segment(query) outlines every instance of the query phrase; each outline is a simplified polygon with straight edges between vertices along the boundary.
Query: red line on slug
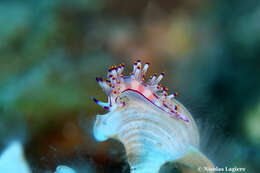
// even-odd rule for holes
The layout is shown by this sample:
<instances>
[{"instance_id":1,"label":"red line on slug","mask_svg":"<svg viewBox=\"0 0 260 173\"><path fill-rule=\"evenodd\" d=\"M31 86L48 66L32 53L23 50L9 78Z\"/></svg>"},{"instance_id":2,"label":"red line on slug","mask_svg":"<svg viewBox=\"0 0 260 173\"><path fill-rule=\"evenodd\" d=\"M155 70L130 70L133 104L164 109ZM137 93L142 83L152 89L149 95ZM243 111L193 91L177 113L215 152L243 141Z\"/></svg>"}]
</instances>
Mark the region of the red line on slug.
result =
<instances>
[{"instance_id":1,"label":"red line on slug","mask_svg":"<svg viewBox=\"0 0 260 173\"><path fill-rule=\"evenodd\" d=\"M141 95L142 96L151 103L158 108L163 111L169 114L171 113L169 112L165 111L164 109L158 106L151 100L145 96L140 92L138 90L134 90L134 89L129 88L121 92L123 93L127 91L132 91L137 93ZM180 117L177 113L173 112L172 111L172 114L174 114L174 116L178 119L184 120L181 118ZM187 122L186 120L185 122Z\"/></svg>"}]
</instances>

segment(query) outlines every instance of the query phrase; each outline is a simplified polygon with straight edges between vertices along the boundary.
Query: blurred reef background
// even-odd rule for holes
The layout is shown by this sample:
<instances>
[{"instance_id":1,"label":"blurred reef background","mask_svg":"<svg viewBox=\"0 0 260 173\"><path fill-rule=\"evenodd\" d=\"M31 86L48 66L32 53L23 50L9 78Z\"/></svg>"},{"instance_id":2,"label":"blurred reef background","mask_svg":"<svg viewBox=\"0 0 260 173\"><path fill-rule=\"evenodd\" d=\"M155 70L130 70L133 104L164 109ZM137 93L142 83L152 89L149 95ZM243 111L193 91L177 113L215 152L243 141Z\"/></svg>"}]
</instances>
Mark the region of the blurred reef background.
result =
<instances>
[{"instance_id":1,"label":"blurred reef background","mask_svg":"<svg viewBox=\"0 0 260 173\"><path fill-rule=\"evenodd\" d=\"M91 100L89 96L94 96L99 99L106 100L105 95L96 82L95 77L99 76L104 77L107 69L112 65L124 62L129 70L132 66L133 61L138 58L151 63L150 72L166 72L166 76L163 82L171 90L180 92L179 100L189 109L198 122L201 132L201 142L206 155L218 166L245 167L249 173L258 173L260 169L260 13L260 2L256 0L245 1L241 0L202 0L198 1L188 0L129 0L19 0L0 0L0 7L0 152L12 139L20 139L24 144L26 157L35 173L45 173L53 171L60 164L65 164L73 168L80 173L128 173L129 169L124 153L124 148L120 143L110 140L103 143L96 142L92 135L92 128L95 115L105 112ZM179 172L175 169L171 172Z\"/></svg>"}]
</instances>

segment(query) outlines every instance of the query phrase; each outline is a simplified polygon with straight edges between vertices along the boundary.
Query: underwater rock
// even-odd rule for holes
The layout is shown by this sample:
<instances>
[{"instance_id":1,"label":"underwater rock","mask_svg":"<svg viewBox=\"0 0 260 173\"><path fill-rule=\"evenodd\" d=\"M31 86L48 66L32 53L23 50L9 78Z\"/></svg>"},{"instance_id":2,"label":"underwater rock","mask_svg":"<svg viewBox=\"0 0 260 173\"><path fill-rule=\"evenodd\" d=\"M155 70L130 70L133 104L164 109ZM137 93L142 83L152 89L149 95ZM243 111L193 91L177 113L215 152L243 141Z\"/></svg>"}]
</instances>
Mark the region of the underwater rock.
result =
<instances>
[{"instance_id":1,"label":"underwater rock","mask_svg":"<svg viewBox=\"0 0 260 173\"><path fill-rule=\"evenodd\" d=\"M61 165L60 165L56 168L56 172L54 173L76 173L73 169L67 166Z\"/></svg>"},{"instance_id":2,"label":"underwater rock","mask_svg":"<svg viewBox=\"0 0 260 173\"><path fill-rule=\"evenodd\" d=\"M20 142L16 141L14 141L4 150L0 156L0 172L13 173L31 173L31 171L24 157L24 155L22 145Z\"/></svg>"}]
</instances>

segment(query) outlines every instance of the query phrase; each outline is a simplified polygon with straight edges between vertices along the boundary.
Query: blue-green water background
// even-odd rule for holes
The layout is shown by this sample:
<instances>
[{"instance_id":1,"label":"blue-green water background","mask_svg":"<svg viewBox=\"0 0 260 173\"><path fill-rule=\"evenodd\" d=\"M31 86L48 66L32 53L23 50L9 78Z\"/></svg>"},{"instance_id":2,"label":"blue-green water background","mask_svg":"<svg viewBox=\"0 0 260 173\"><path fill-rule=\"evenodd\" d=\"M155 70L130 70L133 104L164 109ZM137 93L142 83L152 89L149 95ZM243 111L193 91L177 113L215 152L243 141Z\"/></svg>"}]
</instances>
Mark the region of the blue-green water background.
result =
<instances>
[{"instance_id":1,"label":"blue-green water background","mask_svg":"<svg viewBox=\"0 0 260 173\"><path fill-rule=\"evenodd\" d=\"M129 172L122 145L115 141L99 143L94 140L92 134L92 125L96 114L106 113L91 101L90 96L94 96L102 100L106 100L105 96L95 81L95 76L105 76L105 71L112 65L124 62L127 66L127 73L136 58L152 63L150 72L167 72L163 84L167 86L171 92L177 91L181 93L178 99L182 101L192 113L200 126L202 148L205 154L218 166L245 167L247 172L256 173L260 171L259 163L260 159L260 48L260 3L256 0L247 1L239 0L215 0L210 1L174 0L138 0L127 1L123 0L18 0L0 0L0 150L14 139L20 139L24 144L26 156L34 172L44 172L54 170L57 164L66 164L75 168L80 172L90 171L99 173L122 172Z\"/></svg>"}]
</instances>

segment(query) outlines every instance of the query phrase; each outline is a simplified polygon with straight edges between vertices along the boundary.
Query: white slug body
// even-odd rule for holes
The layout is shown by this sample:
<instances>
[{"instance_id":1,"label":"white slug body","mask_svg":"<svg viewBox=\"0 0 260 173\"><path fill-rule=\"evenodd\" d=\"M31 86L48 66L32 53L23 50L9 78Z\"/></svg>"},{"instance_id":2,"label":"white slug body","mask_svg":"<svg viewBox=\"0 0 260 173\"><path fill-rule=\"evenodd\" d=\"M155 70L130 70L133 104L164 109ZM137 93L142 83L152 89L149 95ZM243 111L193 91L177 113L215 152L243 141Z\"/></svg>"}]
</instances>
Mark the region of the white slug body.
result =
<instances>
[{"instance_id":1,"label":"white slug body","mask_svg":"<svg viewBox=\"0 0 260 173\"><path fill-rule=\"evenodd\" d=\"M116 139L123 143L131 169L131 173L158 173L162 165L167 162L177 162L191 168L195 168L194 170L201 166L213 167L212 163L204 156L199 151L199 135L196 124L191 115L185 107L174 98L178 94L168 95L167 91L168 89L158 84L164 75L163 73L157 77L155 75L151 77L149 82L145 83L144 77L149 65L147 62L141 71L141 61L135 61L133 73L127 77L122 76L123 65L120 65L119 68L113 67L109 71L108 76L108 80L104 81L99 77L97 80L108 96L108 103L103 103L95 99L94 101L110 112L104 115L97 115L94 127L94 136L99 141L104 141L110 138Z\"/></svg>"}]
</instances>

